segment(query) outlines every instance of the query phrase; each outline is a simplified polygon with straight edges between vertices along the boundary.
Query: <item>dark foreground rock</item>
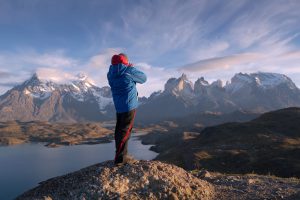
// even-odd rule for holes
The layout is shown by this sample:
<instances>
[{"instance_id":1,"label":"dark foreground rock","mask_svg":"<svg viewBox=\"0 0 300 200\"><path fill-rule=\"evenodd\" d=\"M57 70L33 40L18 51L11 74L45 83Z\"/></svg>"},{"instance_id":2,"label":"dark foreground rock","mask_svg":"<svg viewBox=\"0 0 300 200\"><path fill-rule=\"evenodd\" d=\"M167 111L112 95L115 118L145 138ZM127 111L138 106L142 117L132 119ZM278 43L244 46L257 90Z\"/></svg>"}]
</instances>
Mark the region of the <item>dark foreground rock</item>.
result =
<instances>
[{"instance_id":1,"label":"dark foreground rock","mask_svg":"<svg viewBox=\"0 0 300 200\"><path fill-rule=\"evenodd\" d=\"M209 183L200 179L181 168L157 161L136 161L132 164L127 164L120 167L115 167L112 161L109 161L91 166L69 174L44 181L37 187L21 195L16 199L49 199L98 199L214 199L214 187Z\"/></svg>"},{"instance_id":2,"label":"dark foreground rock","mask_svg":"<svg viewBox=\"0 0 300 200\"><path fill-rule=\"evenodd\" d=\"M209 172L205 170L199 171L192 171L192 174L202 179L207 181L213 185L215 189L214 199L219 200L271 200L277 200L281 199L288 200L300 200L300 179L296 178L281 178L270 175L266 176L254 174L247 174L243 175L239 174L223 174L219 173Z\"/></svg>"}]
</instances>

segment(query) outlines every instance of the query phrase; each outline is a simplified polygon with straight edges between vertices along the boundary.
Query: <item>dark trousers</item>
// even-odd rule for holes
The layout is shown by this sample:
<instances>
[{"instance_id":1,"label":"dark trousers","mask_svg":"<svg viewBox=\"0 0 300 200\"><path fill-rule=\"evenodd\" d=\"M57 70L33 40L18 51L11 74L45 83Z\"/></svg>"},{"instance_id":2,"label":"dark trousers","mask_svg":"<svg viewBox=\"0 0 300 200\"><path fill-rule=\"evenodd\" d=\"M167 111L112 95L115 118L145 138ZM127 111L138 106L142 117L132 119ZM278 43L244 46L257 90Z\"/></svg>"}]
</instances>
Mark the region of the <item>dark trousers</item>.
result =
<instances>
[{"instance_id":1,"label":"dark trousers","mask_svg":"<svg viewBox=\"0 0 300 200\"><path fill-rule=\"evenodd\" d=\"M126 158L128 145L128 141L130 137L133 126L136 111L135 109L128 112L121 113L117 113L116 115L117 119L114 136L115 136L115 142L116 150L115 159L115 163L121 163L126 162Z\"/></svg>"}]
</instances>

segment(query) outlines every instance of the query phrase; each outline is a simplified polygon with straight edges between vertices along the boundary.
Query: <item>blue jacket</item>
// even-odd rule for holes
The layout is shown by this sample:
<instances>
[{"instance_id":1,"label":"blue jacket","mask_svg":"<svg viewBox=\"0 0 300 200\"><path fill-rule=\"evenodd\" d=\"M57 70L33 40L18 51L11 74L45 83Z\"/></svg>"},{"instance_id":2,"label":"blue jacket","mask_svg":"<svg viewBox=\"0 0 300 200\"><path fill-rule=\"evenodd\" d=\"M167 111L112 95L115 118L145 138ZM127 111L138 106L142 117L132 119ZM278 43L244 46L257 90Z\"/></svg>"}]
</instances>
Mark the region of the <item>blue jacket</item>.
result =
<instances>
[{"instance_id":1,"label":"blue jacket","mask_svg":"<svg viewBox=\"0 0 300 200\"><path fill-rule=\"evenodd\" d=\"M127 67L126 65L122 64L118 64L116 65L111 65L107 74L108 81L111 88L114 103L117 113L127 112L137 108L138 104L138 95L136 87L136 83L142 83L146 82L146 75L142 72L133 67Z\"/></svg>"}]
</instances>

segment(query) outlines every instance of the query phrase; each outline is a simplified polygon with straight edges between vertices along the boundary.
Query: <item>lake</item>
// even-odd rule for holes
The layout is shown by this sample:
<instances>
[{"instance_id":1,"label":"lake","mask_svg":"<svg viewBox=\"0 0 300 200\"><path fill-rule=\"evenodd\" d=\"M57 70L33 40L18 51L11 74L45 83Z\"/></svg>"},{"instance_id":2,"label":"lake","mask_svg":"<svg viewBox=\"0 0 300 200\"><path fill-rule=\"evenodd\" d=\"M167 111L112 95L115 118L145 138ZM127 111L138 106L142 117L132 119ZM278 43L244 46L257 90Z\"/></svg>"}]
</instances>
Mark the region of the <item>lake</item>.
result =
<instances>
[{"instance_id":1,"label":"lake","mask_svg":"<svg viewBox=\"0 0 300 200\"><path fill-rule=\"evenodd\" d=\"M64 146L56 148L48 148L43 145L45 144L37 143L24 144L13 146L5 146L0 147L0 199L2 200L11 199L32 188L38 185L38 183L47 179L81 169L90 165L108 160L112 160L114 157L115 145L114 147L114 141L110 143L91 145L86 145ZM129 141L129 153L137 159L151 160L156 157L157 153L149 150L151 145L142 145L140 140L135 137L131 137Z\"/></svg>"}]
</instances>

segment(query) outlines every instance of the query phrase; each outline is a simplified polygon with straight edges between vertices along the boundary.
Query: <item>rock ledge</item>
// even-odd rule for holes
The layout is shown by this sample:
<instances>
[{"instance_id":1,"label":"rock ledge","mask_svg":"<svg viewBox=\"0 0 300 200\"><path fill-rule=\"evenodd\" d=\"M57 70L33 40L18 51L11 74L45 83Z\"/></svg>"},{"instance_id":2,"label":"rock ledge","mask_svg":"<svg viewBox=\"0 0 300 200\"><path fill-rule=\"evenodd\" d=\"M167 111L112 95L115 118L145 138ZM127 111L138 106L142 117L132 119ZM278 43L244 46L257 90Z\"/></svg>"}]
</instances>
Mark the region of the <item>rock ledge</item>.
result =
<instances>
[{"instance_id":1,"label":"rock ledge","mask_svg":"<svg viewBox=\"0 0 300 200\"><path fill-rule=\"evenodd\" d=\"M54 178L41 182L39 186L26 192L17 198L18 199L77 199L213 199L214 193L214 187L209 183L194 176L183 169L175 166L157 161L136 161L132 164L127 164L120 167L115 167L112 161L107 161L80 170L69 174Z\"/></svg>"}]
</instances>

